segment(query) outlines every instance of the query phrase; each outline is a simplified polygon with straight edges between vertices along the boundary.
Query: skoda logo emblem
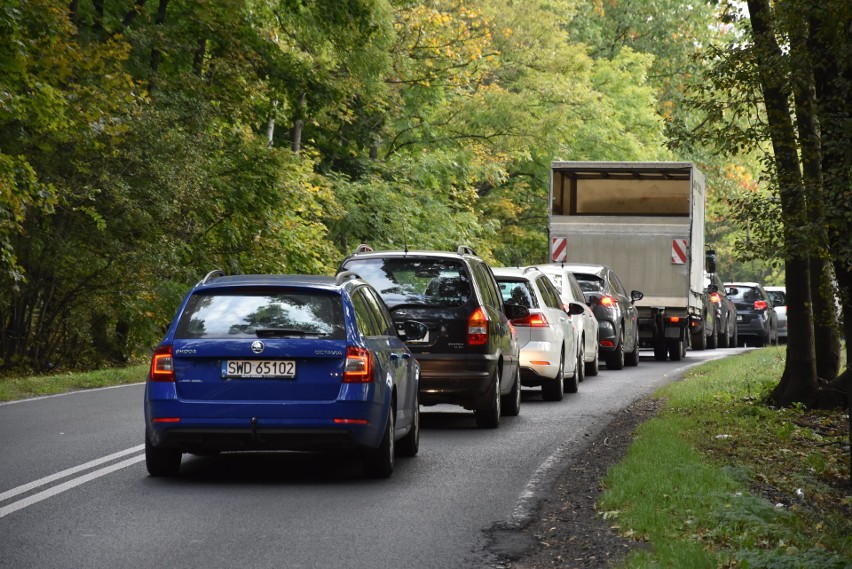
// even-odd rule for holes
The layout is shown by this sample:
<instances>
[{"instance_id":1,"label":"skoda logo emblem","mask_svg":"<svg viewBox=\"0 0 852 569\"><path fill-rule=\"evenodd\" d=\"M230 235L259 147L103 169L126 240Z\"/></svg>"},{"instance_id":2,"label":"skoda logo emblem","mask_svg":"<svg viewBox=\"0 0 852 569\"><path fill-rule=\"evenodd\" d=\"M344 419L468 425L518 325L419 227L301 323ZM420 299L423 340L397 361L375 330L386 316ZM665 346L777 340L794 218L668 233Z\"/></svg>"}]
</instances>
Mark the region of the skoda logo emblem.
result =
<instances>
[{"instance_id":1,"label":"skoda logo emblem","mask_svg":"<svg viewBox=\"0 0 852 569\"><path fill-rule=\"evenodd\" d=\"M251 349L254 353L259 354L263 351L265 347L262 341L254 341L251 345Z\"/></svg>"}]
</instances>

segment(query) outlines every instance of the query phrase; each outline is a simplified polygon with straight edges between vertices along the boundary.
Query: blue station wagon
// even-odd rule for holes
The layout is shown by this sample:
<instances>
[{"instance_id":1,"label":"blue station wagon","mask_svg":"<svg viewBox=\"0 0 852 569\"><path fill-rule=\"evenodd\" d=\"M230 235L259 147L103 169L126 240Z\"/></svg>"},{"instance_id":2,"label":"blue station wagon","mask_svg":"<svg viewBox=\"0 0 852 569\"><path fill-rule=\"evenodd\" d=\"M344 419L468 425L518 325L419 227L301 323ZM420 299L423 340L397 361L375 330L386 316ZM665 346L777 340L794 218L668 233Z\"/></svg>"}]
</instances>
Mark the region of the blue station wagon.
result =
<instances>
[{"instance_id":1,"label":"blue station wagon","mask_svg":"<svg viewBox=\"0 0 852 569\"><path fill-rule=\"evenodd\" d=\"M393 473L395 454L415 456L419 445L419 365L397 333L397 329L378 292L352 272L332 277L265 275L224 276L213 271L189 292L161 343L155 348L145 392L146 464L152 476L177 475L183 453L280 450L357 452L362 458L366 475L386 478ZM426 333L422 325L413 322L404 329L410 341Z\"/></svg>"}]
</instances>

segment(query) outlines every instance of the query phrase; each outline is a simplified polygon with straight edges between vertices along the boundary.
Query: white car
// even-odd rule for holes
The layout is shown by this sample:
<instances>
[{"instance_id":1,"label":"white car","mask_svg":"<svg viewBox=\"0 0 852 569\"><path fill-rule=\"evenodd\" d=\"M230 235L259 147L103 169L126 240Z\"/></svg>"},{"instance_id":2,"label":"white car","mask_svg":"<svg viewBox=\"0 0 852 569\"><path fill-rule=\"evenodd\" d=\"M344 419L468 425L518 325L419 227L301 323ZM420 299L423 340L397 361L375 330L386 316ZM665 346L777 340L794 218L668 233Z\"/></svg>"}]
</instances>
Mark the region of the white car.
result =
<instances>
[{"instance_id":1,"label":"white car","mask_svg":"<svg viewBox=\"0 0 852 569\"><path fill-rule=\"evenodd\" d=\"M765 286L764 289L769 295L773 302L777 316L777 332L779 342L786 342L788 334L787 331L787 313L786 288L777 286Z\"/></svg>"},{"instance_id":2,"label":"white car","mask_svg":"<svg viewBox=\"0 0 852 569\"><path fill-rule=\"evenodd\" d=\"M573 322L577 338L583 343L585 358L585 374L591 376L599 375L599 324L592 309L587 303L581 287L569 269L557 264L545 264L535 266L549 277L559 292L562 300L566 306L572 303L580 304L585 309L581 318L574 318Z\"/></svg>"},{"instance_id":3,"label":"white car","mask_svg":"<svg viewBox=\"0 0 852 569\"><path fill-rule=\"evenodd\" d=\"M576 393L585 374L583 345L576 341L573 320L582 317L583 307L576 303L569 304L567 313L557 290L551 280L543 273L534 267L520 268L497 268L493 269L504 303L525 306L529 311L528 317L510 320L516 331L520 348L520 362L521 384L530 387L541 386L543 399L549 401L560 401L564 396L565 391Z\"/></svg>"}]
</instances>

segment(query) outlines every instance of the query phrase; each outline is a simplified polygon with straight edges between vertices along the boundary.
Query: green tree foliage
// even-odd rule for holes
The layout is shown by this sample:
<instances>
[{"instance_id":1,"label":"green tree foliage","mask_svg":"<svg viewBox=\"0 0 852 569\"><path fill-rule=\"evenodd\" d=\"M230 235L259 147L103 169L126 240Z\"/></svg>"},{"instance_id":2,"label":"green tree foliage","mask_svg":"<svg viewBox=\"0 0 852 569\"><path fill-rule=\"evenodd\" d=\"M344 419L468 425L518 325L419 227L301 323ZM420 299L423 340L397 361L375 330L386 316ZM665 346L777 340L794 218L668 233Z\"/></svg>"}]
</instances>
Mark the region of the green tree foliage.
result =
<instances>
[{"instance_id":1,"label":"green tree foliage","mask_svg":"<svg viewBox=\"0 0 852 569\"><path fill-rule=\"evenodd\" d=\"M63 5L39 0L0 0L0 275L5 281L0 293L0 369L98 365L144 354L157 340L187 287L215 266L230 272L332 273L343 255L363 241L377 247L453 249L463 242L497 264L522 264L545 259L547 251L548 178L550 160L667 160L665 125L686 114L680 107L681 74L707 27L708 6L669 1L642 8L618 2L471 0L76 0ZM632 31L624 38L609 28L613 14Z\"/></svg>"}]
</instances>

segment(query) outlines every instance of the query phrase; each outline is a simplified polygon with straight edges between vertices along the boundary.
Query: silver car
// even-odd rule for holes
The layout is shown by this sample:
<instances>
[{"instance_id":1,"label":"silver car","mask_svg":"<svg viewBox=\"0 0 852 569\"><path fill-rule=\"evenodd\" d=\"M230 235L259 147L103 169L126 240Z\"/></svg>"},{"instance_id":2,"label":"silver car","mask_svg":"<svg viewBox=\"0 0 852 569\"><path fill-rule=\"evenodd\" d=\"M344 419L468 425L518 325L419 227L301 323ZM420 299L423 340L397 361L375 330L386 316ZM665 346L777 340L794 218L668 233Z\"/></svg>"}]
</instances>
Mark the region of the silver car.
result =
<instances>
[{"instance_id":1,"label":"silver car","mask_svg":"<svg viewBox=\"0 0 852 569\"><path fill-rule=\"evenodd\" d=\"M564 397L564 392L576 393L585 374L584 355L583 347L576 339L572 320L581 317L584 308L575 302L568 306L567 313L559 294L551 280L543 273L534 267L520 268L494 268L493 272L505 304L522 306L528 309L529 316L510 320L516 331L520 348L520 362L521 384L530 387L541 386L543 400L558 401Z\"/></svg>"},{"instance_id":2,"label":"silver car","mask_svg":"<svg viewBox=\"0 0 852 569\"><path fill-rule=\"evenodd\" d=\"M765 286L764 289L769 295L772 300L777 316L777 329L779 342L786 342L788 334L787 321L786 287L774 286Z\"/></svg>"},{"instance_id":3,"label":"silver car","mask_svg":"<svg viewBox=\"0 0 852 569\"><path fill-rule=\"evenodd\" d=\"M585 374L591 376L599 375L599 324L592 309L587 303L581 287L571 272L560 264L545 264L535 266L549 277L559 292L563 303L567 306L571 303L580 304L584 309L583 317L573 319L575 333L579 341L583 343L585 358Z\"/></svg>"}]
</instances>

